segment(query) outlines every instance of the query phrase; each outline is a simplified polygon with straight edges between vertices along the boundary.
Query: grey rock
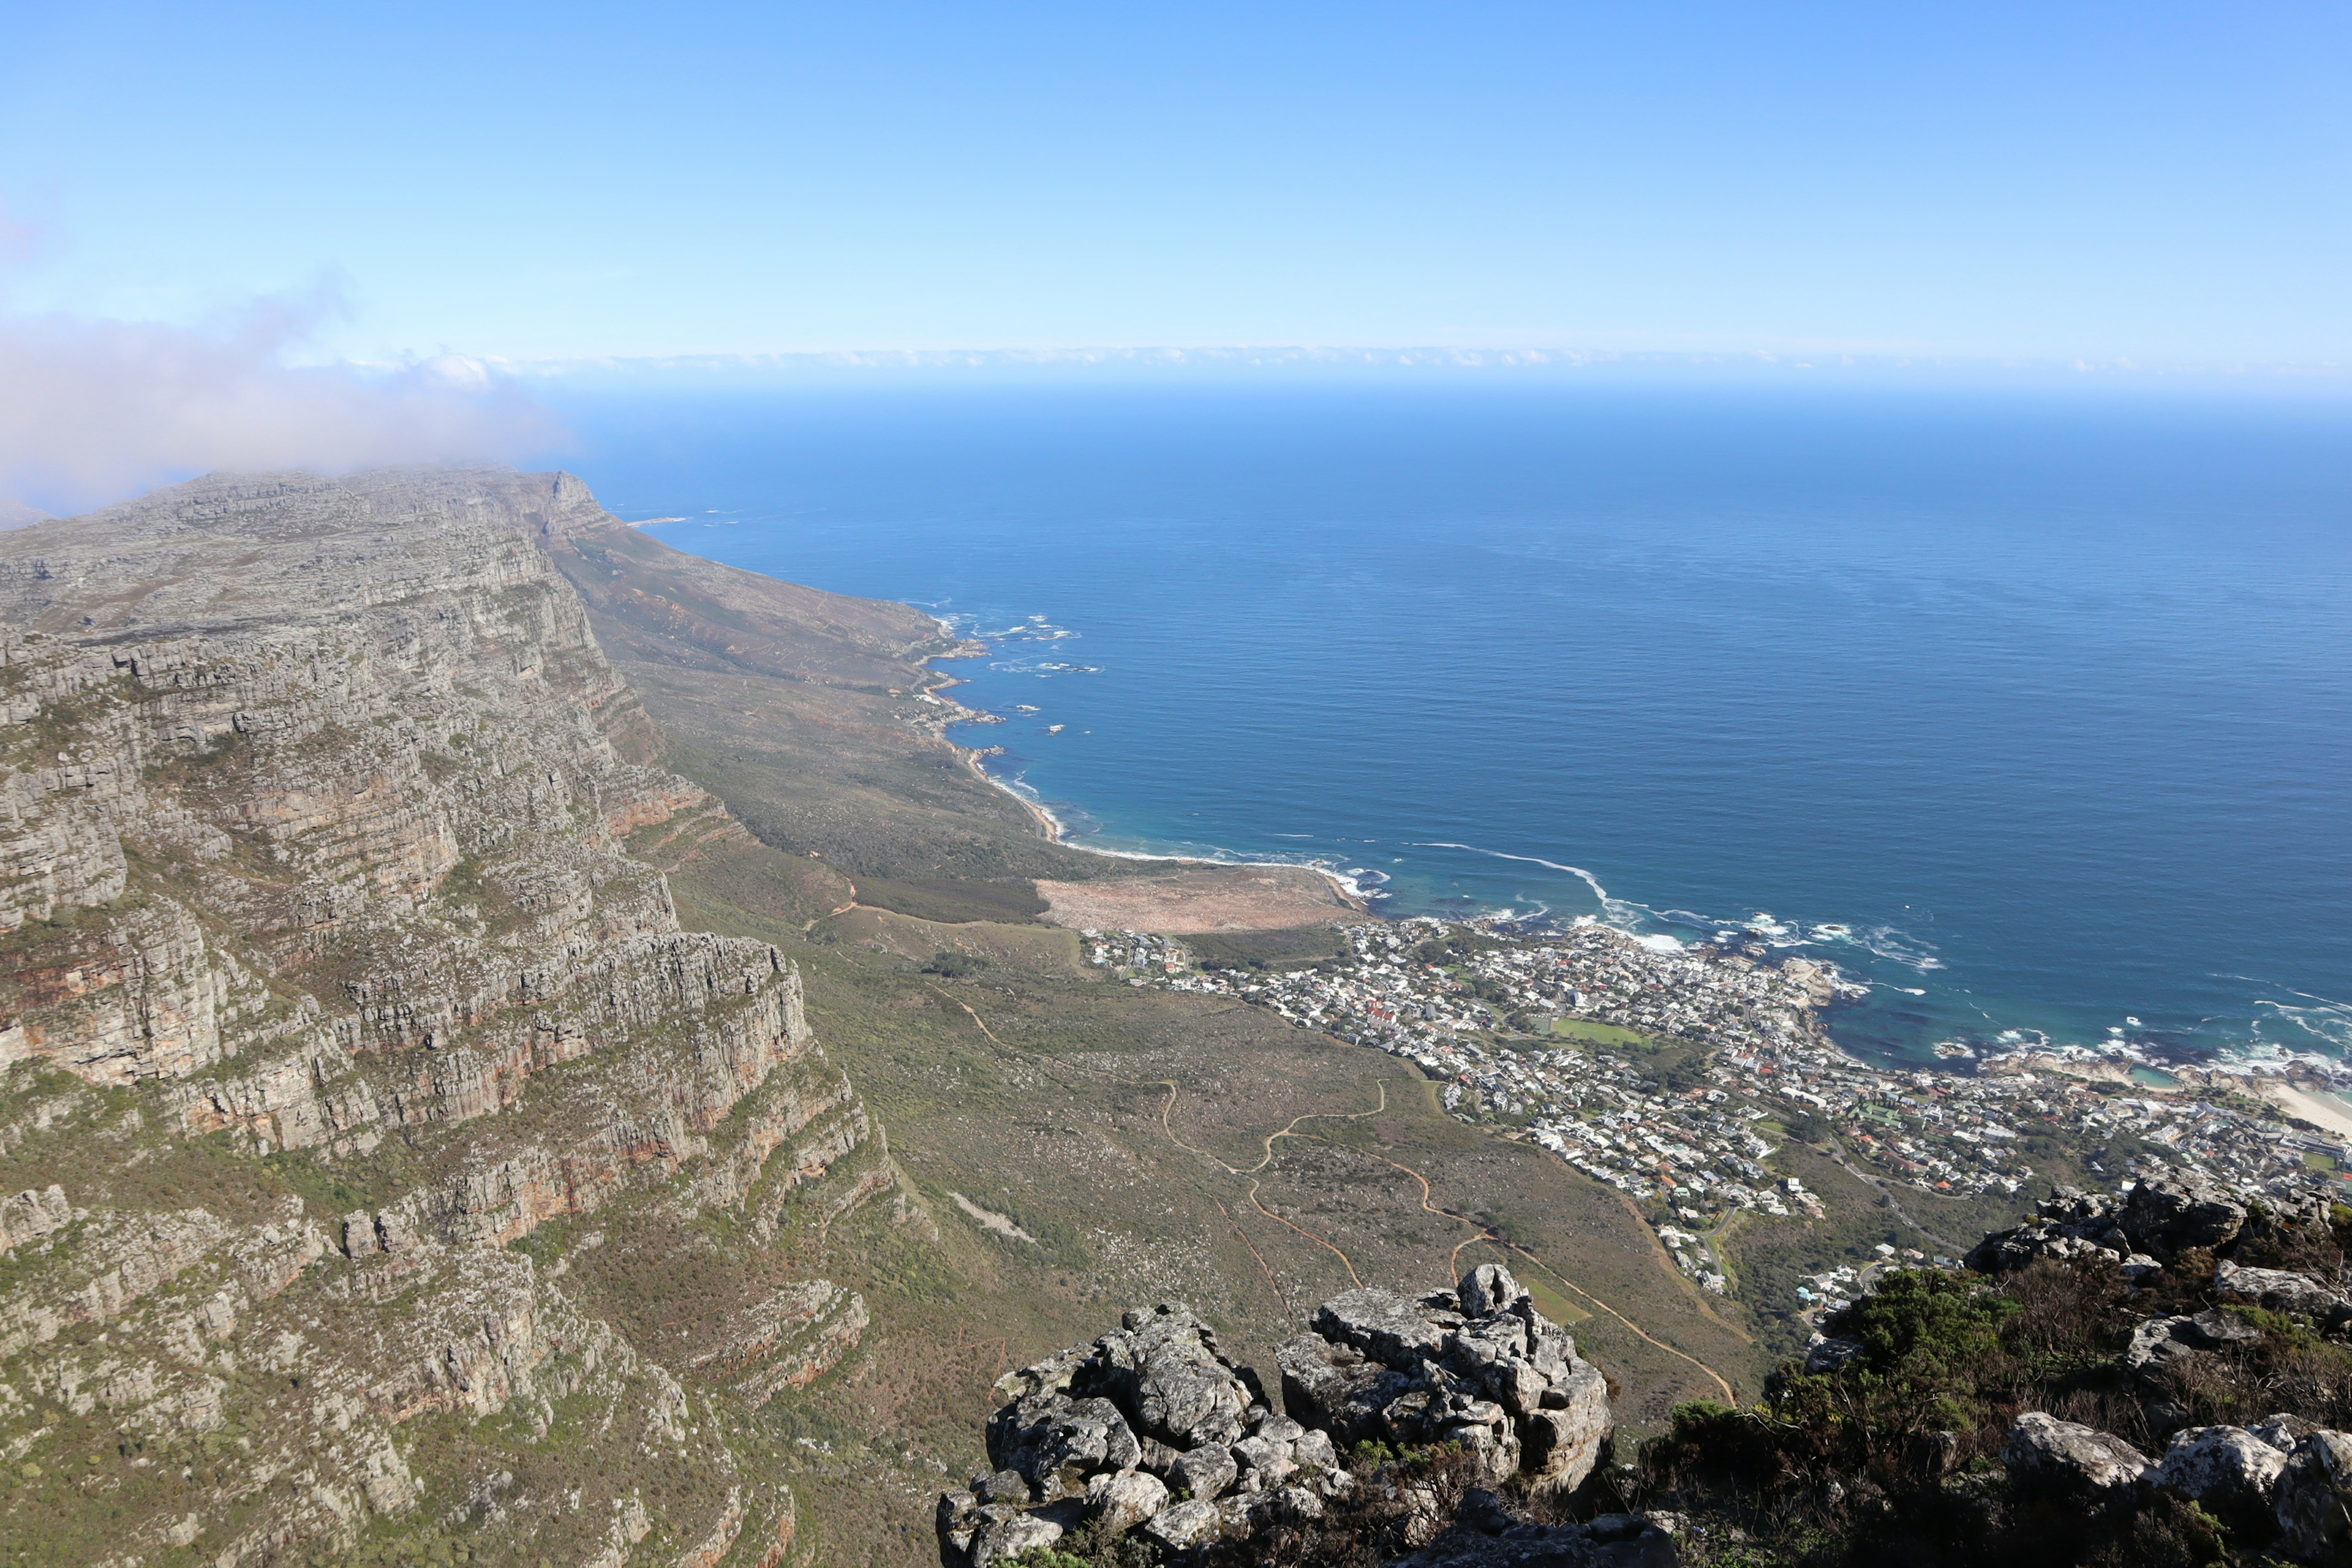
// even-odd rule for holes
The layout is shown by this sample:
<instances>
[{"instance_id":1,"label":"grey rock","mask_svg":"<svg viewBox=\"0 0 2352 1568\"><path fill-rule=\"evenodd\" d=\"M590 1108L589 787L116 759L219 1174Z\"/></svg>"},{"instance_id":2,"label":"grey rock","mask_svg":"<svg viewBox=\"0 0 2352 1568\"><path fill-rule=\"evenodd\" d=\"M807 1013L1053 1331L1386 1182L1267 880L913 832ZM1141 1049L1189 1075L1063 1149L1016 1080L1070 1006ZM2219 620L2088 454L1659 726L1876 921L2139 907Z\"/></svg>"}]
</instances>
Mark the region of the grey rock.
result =
<instances>
[{"instance_id":1,"label":"grey rock","mask_svg":"<svg viewBox=\"0 0 2352 1568\"><path fill-rule=\"evenodd\" d=\"M1294 1444L1307 1435L1307 1428L1287 1415L1265 1413L1252 1421L1251 1435L1275 1442Z\"/></svg>"},{"instance_id":2,"label":"grey rock","mask_svg":"<svg viewBox=\"0 0 2352 1568\"><path fill-rule=\"evenodd\" d=\"M950 1490L940 1497L935 1510L935 1528L942 1548L943 1558L951 1563L968 1563L971 1542L982 1520L978 1515L982 1501L970 1490Z\"/></svg>"},{"instance_id":3,"label":"grey rock","mask_svg":"<svg viewBox=\"0 0 2352 1568\"><path fill-rule=\"evenodd\" d=\"M2283 1453L2292 1455L2305 1437L2321 1429L2316 1424L2298 1415L2282 1413L2271 1415L2250 1428L2253 1435Z\"/></svg>"},{"instance_id":4,"label":"grey rock","mask_svg":"<svg viewBox=\"0 0 2352 1568\"><path fill-rule=\"evenodd\" d=\"M1181 1456L1167 1476L1171 1487L1187 1491L1194 1500L1210 1500L1222 1496L1234 1486L1240 1468L1231 1450L1219 1445L1205 1445Z\"/></svg>"},{"instance_id":5,"label":"grey rock","mask_svg":"<svg viewBox=\"0 0 2352 1568\"><path fill-rule=\"evenodd\" d=\"M1318 1334L1307 1333L1284 1343L1276 1352L1284 1405L1295 1419L1329 1431L1336 1444L1347 1449L1362 1441L1387 1436L1383 1412L1411 1388L1410 1379L1348 1346L1334 1344Z\"/></svg>"},{"instance_id":6,"label":"grey rock","mask_svg":"<svg viewBox=\"0 0 2352 1568\"><path fill-rule=\"evenodd\" d=\"M2173 1437L2163 1458L2147 1476L2151 1484L2183 1499L2220 1510L2267 1510L2288 1457L2246 1429L2231 1426L2204 1426L2182 1431Z\"/></svg>"},{"instance_id":7,"label":"grey rock","mask_svg":"<svg viewBox=\"0 0 2352 1568\"><path fill-rule=\"evenodd\" d=\"M1138 1467L1164 1479L1168 1477L1176 1464L1183 1456L1183 1452L1155 1438L1145 1437L1140 1439L1141 1456Z\"/></svg>"},{"instance_id":8,"label":"grey rock","mask_svg":"<svg viewBox=\"0 0 2352 1568\"><path fill-rule=\"evenodd\" d=\"M1469 1318L1479 1318L1509 1311L1527 1293L1504 1265L1492 1263L1479 1266L1465 1275L1459 1283L1457 1294L1462 1312Z\"/></svg>"},{"instance_id":9,"label":"grey rock","mask_svg":"<svg viewBox=\"0 0 2352 1568\"><path fill-rule=\"evenodd\" d=\"M1255 1478L1248 1486L1251 1490L1267 1489L1281 1485L1296 1468L1290 1444L1276 1442L1254 1434L1232 1445L1232 1453L1244 1473Z\"/></svg>"},{"instance_id":10,"label":"grey rock","mask_svg":"<svg viewBox=\"0 0 2352 1568\"><path fill-rule=\"evenodd\" d=\"M1088 1480L1084 1497L1088 1516L1100 1521L1111 1531L1123 1532L1159 1514L1169 1503L1169 1491L1160 1479L1145 1471L1126 1470L1095 1475Z\"/></svg>"},{"instance_id":11,"label":"grey rock","mask_svg":"<svg viewBox=\"0 0 2352 1568\"><path fill-rule=\"evenodd\" d=\"M341 1226L340 1249L345 1257L356 1259L373 1255L380 1250L373 1215L364 1211L356 1211L345 1216Z\"/></svg>"},{"instance_id":12,"label":"grey rock","mask_svg":"<svg viewBox=\"0 0 2352 1568\"><path fill-rule=\"evenodd\" d=\"M1484 1488L1472 1488L1465 1492L1456 1510L1457 1522L1490 1536L1497 1536L1519 1521L1512 1515L1495 1493Z\"/></svg>"},{"instance_id":13,"label":"grey rock","mask_svg":"<svg viewBox=\"0 0 2352 1568\"><path fill-rule=\"evenodd\" d=\"M2107 1494L2137 1484L2150 1466L2147 1457L2117 1436L2036 1412L2021 1415L2011 1428L2000 1455L2013 1479L2021 1485Z\"/></svg>"},{"instance_id":14,"label":"grey rock","mask_svg":"<svg viewBox=\"0 0 2352 1568\"><path fill-rule=\"evenodd\" d=\"M1548 1488L1574 1489L1591 1475L1613 1426L1608 1404L1605 1379L1590 1364L1580 1363L1580 1373L1567 1384L1568 1403L1560 1408L1544 1408L1531 1414L1522 1426L1523 1468Z\"/></svg>"},{"instance_id":15,"label":"grey rock","mask_svg":"<svg viewBox=\"0 0 2352 1568\"><path fill-rule=\"evenodd\" d=\"M2191 1316L2177 1325L2174 1335L2203 1349L2220 1349L2229 1346L2252 1343L2262 1339L2262 1331L2233 1314L2214 1308Z\"/></svg>"},{"instance_id":16,"label":"grey rock","mask_svg":"<svg viewBox=\"0 0 2352 1568\"><path fill-rule=\"evenodd\" d=\"M2322 1318L2347 1306L2344 1295L2305 1275L2292 1271L2240 1267L2224 1258L2217 1267L2215 1284L2217 1292L2226 1299L2252 1302L2270 1310L2285 1312L2303 1312Z\"/></svg>"},{"instance_id":17,"label":"grey rock","mask_svg":"<svg viewBox=\"0 0 2352 1568\"><path fill-rule=\"evenodd\" d=\"M1060 1541L1065 1533L1064 1526L1038 1513L1027 1512L989 1521L976 1531L968 1553L971 1568L989 1568L992 1563L1014 1558L1040 1547L1050 1546Z\"/></svg>"},{"instance_id":18,"label":"grey rock","mask_svg":"<svg viewBox=\"0 0 2352 1568\"><path fill-rule=\"evenodd\" d=\"M1370 1358L1393 1368L1407 1367L1425 1359L1434 1359L1444 1348L1444 1329L1426 1320L1401 1297L1384 1290L1360 1288L1321 1303L1311 1319L1314 1331L1328 1341L1350 1346Z\"/></svg>"},{"instance_id":19,"label":"grey rock","mask_svg":"<svg viewBox=\"0 0 2352 1568\"><path fill-rule=\"evenodd\" d=\"M1181 1549L1217 1539L1222 1531L1223 1516L1215 1502L1195 1500L1169 1506L1144 1523L1142 1530L1170 1548Z\"/></svg>"},{"instance_id":20,"label":"grey rock","mask_svg":"<svg viewBox=\"0 0 2352 1568\"><path fill-rule=\"evenodd\" d=\"M53 1184L43 1189L27 1189L0 1202L0 1254L66 1226L72 1219L72 1210L61 1185Z\"/></svg>"},{"instance_id":21,"label":"grey rock","mask_svg":"<svg viewBox=\"0 0 2352 1568\"><path fill-rule=\"evenodd\" d=\"M2143 1253L2132 1252L2125 1257L2119 1271L2126 1281L2136 1286L2142 1284L2159 1274L2163 1265L2157 1259Z\"/></svg>"},{"instance_id":22,"label":"grey rock","mask_svg":"<svg viewBox=\"0 0 2352 1568\"><path fill-rule=\"evenodd\" d=\"M2352 1562L2352 1434L2321 1429L2304 1438L2277 1481L2275 1510L2283 1547L2297 1561L2315 1566Z\"/></svg>"},{"instance_id":23,"label":"grey rock","mask_svg":"<svg viewBox=\"0 0 2352 1568\"><path fill-rule=\"evenodd\" d=\"M1293 1446L1293 1459L1302 1467L1310 1467L1327 1471L1339 1468L1339 1458L1328 1432L1311 1430L1304 1433Z\"/></svg>"},{"instance_id":24,"label":"grey rock","mask_svg":"<svg viewBox=\"0 0 2352 1568\"><path fill-rule=\"evenodd\" d=\"M1032 1395L996 1413L986 1432L991 1462L1024 1476L1042 1501L1081 1492L1087 1477L1101 1470L1130 1468L1141 1458L1141 1447L1118 1407L1104 1397L1075 1399L1058 1391Z\"/></svg>"},{"instance_id":25,"label":"grey rock","mask_svg":"<svg viewBox=\"0 0 2352 1568\"><path fill-rule=\"evenodd\" d=\"M2119 1359L2124 1369L2138 1374L2158 1372L2193 1352L2193 1348L2179 1331L2190 1322L2186 1315L2147 1320L2136 1326L2131 1340Z\"/></svg>"},{"instance_id":26,"label":"grey rock","mask_svg":"<svg viewBox=\"0 0 2352 1568\"><path fill-rule=\"evenodd\" d=\"M1243 1434L1246 1411L1255 1401L1252 1388L1217 1352L1213 1332L1185 1309L1164 1303L1148 1311L1130 1311L1122 1329L1098 1340L1096 1356L1073 1384L1105 1392L1128 1414L1138 1432L1185 1451L1206 1443L1228 1443Z\"/></svg>"},{"instance_id":27,"label":"grey rock","mask_svg":"<svg viewBox=\"0 0 2352 1568\"><path fill-rule=\"evenodd\" d=\"M1076 1372L1092 1357L1094 1348L1085 1345L1067 1348L1038 1363L1004 1375L994 1384L997 1393L1007 1402L1016 1402L1032 1395L1067 1389Z\"/></svg>"},{"instance_id":28,"label":"grey rock","mask_svg":"<svg viewBox=\"0 0 2352 1568\"><path fill-rule=\"evenodd\" d=\"M2217 1247L2234 1238L2246 1221L2247 1209L2221 1182L2199 1171L2166 1173L2141 1182L2127 1197L2121 1215L2122 1226L2141 1250L2161 1257L2193 1247Z\"/></svg>"},{"instance_id":29,"label":"grey rock","mask_svg":"<svg viewBox=\"0 0 2352 1568\"><path fill-rule=\"evenodd\" d=\"M1005 1468L977 1479L972 1489L982 1502L1007 1504L1024 1508L1035 1500L1030 1483L1017 1469Z\"/></svg>"}]
</instances>

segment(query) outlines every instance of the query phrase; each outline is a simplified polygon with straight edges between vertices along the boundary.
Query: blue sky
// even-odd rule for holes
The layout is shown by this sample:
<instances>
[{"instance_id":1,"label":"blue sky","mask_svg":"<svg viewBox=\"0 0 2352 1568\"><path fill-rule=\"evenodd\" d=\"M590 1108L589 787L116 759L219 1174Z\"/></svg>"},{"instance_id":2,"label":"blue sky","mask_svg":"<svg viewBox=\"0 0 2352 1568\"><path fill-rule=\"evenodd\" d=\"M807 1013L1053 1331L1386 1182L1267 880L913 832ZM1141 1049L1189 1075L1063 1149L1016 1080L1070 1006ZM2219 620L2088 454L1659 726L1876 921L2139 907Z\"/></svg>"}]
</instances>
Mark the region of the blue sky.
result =
<instances>
[{"instance_id":1,"label":"blue sky","mask_svg":"<svg viewBox=\"0 0 2352 1568\"><path fill-rule=\"evenodd\" d=\"M0 2L0 199L9 217L9 310L196 324L278 289L341 301L308 352L379 359L457 353L525 360L855 348L1276 343L1855 353L2219 365L2352 363L2352 6L2335 5L137 5Z\"/></svg>"}]
</instances>

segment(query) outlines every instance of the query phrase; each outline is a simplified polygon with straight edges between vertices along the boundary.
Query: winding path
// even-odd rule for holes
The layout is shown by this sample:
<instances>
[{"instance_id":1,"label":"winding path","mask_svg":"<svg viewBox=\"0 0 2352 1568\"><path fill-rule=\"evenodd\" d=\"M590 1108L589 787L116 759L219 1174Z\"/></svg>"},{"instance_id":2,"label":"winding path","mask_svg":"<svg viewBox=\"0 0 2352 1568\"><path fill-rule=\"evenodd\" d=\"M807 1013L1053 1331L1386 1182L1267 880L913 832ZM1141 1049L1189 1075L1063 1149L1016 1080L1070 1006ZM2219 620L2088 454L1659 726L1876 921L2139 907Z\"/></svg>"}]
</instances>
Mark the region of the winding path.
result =
<instances>
[{"instance_id":1,"label":"winding path","mask_svg":"<svg viewBox=\"0 0 2352 1568\"><path fill-rule=\"evenodd\" d=\"M1378 1116L1386 1110L1386 1079L1375 1079L1378 1097L1375 1106L1360 1111L1303 1113L1264 1138L1261 1161L1248 1168L1234 1167L1212 1152L1187 1143L1174 1133L1170 1119L1181 1088L1174 1080L1128 1080L1082 1063L1067 1063L1118 1084L1164 1088L1169 1092L1159 1117L1164 1135L1175 1146L1212 1163L1229 1174L1252 1177L1247 1198L1255 1211L1337 1255L1358 1289L1364 1283L1351 1258L1343 1249L1269 1209L1258 1201L1259 1181L1255 1178L1273 1162L1275 1142L1284 1138L1308 1138L1329 1142L1317 1134L1298 1132L1299 1124L1309 1120L1358 1120ZM1528 1260L1570 1291L1608 1315L1642 1341L1692 1365L1712 1381L1728 1403L1737 1406L1738 1397L1731 1383L1706 1362L1653 1336L1616 1309L1573 1282L1532 1250L1503 1237L1477 1220L1434 1204L1432 1185L1426 1175L1412 1167L1366 1151L1331 1144L1410 1174L1420 1184L1422 1209L1472 1227L1475 1233L1457 1243L1449 1256L1447 1284L1459 1279L1458 1258L1463 1248L1485 1240ZM1287 1310L1296 1312L1263 1257L1237 1226L1234 1234L1240 1236ZM938 994L962 1008L992 1044L1011 1052L972 1007L941 990Z\"/></svg>"}]
</instances>

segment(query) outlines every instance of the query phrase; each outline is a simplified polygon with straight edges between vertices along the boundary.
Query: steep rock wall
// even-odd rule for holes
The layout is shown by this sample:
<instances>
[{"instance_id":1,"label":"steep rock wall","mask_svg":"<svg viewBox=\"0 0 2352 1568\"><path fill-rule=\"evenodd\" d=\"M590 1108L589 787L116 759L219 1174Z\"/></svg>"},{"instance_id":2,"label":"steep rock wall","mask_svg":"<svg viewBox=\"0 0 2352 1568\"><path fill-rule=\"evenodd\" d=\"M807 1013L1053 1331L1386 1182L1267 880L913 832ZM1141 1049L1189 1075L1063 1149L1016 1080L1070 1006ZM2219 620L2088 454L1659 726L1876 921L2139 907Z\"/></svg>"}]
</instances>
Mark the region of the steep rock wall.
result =
<instances>
[{"instance_id":1,"label":"steep rock wall","mask_svg":"<svg viewBox=\"0 0 2352 1568\"><path fill-rule=\"evenodd\" d=\"M676 1224L713 1209L742 1209L760 1236L794 1209L824 1225L877 1196L912 1212L877 1129L808 1029L797 973L767 943L682 931L664 878L626 846L673 823L708 846L742 834L713 796L659 765L663 739L599 649L581 602L541 548L565 527L611 524L569 476L457 473L207 479L103 512L0 535L0 1089L9 1109L0 1149L23 1158L84 1126L121 1152L90 1193L33 1186L0 1199L11 1268L0 1281L0 1450L35 1455L51 1434L94 1423L183 1460L191 1485L162 1489L126 1538L226 1563L274 1561L311 1542L347 1544L456 1486L476 1517L546 1535L550 1503L452 1432L525 1412L524 1430L614 1456L564 1494L592 1560L630 1561L650 1549L715 1563L742 1539L764 1553L791 1532L790 1496L747 1477L677 1374L578 1306L518 1241L641 1194ZM774 1291L695 1378L756 1405L854 1350L866 1316L855 1293L818 1280ZM221 1184L236 1211L131 1197L142 1161ZM256 1193L281 1165L309 1185L264 1203Z\"/></svg>"}]
</instances>

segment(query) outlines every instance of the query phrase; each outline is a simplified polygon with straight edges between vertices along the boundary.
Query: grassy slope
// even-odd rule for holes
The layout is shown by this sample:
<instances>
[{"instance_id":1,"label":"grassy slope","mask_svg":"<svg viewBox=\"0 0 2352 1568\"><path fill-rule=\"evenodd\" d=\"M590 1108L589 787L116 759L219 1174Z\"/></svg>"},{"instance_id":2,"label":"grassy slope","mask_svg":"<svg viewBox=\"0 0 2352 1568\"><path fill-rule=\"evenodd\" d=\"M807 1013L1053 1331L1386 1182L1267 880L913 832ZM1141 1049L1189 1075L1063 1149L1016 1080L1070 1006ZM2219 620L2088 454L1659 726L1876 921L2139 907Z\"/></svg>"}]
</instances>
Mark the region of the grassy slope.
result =
<instances>
[{"instance_id":1,"label":"grassy slope","mask_svg":"<svg viewBox=\"0 0 2352 1568\"><path fill-rule=\"evenodd\" d=\"M1512 1261L1550 1300L1622 1388L1627 1421L1654 1430L1674 1402L1717 1392L1705 1373L1589 1305L1597 1297L1754 1396L1764 1365L1735 1308L1707 1300L1676 1274L1628 1204L1536 1149L1492 1138L1446 1117L1412 1065L1291 1027L1262 1010L1116 984L1084 968L1069 933L1022 922L1025 879L1134 871L1043 842L1015 804L971 776L907 696L926 676L912 660L940 647L922 617L798 591L772 617L761 614L758 587L625 530L560 542L558 559L588 593L601 638L674 742L666 760L719 793L764 847L676 863L671 882L688 923L771 939L803 963L818 1034L874 1109L942 1232L936 1246L863 1222L813 1241L795 1267L859 1289L875 1310L864 1354L797 1397L806 1521L825 1562L935 1562L928 1510L940 1483L977 1467L991 1382L1006 1370L1106 1330L1124 1307L1170 1298L1195 1304L1261 1368L1317 1301L1358 1281L1422 1290L1500 1251L1474 1222L1423 1207L1423 1174L1435 1206L1500 1220L1526 1250ZM942 949L989 958L975 978L950 979L921 970ZM950 1194L1012 1218L1034 1242L990 1233ZM677 631L719 623L720 603L735 618L723 638Z\"/></svg>"}]
</instances>

